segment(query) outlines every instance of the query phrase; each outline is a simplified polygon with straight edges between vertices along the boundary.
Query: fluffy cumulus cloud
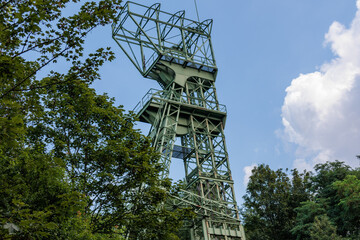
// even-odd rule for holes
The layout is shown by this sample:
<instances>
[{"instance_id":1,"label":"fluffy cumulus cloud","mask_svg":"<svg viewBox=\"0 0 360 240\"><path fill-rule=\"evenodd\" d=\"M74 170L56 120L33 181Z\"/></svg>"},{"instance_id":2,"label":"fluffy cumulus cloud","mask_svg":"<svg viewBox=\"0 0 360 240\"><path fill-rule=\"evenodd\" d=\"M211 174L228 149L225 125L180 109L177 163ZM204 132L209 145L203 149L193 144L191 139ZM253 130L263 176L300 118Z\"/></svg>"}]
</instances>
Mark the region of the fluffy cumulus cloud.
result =
<instances>
[{"instance_id":1,"label":"fluffy cumulus cloud","mask_svg":"<svg viewBox=\"0 0 360 240\"><path fill-rule=\"evenodd\" d=\"M311 168L314 164L336 159L344 161L352 166L356 166L359 163L355 156L360 154L360 0L357 0L357 13L349 28L335 21L330 27L328 32L325 37L325 43L329 45L334 54L334 59L331 61L322 65L318 71L306 74L302 74L297 78L292 80L291 84L286 90L286 95L282 109L282 120L284 127L284 132L287 140L298 145L297 158L293 166L302 169L307 168Z\"/></svg>"}]
</instances>

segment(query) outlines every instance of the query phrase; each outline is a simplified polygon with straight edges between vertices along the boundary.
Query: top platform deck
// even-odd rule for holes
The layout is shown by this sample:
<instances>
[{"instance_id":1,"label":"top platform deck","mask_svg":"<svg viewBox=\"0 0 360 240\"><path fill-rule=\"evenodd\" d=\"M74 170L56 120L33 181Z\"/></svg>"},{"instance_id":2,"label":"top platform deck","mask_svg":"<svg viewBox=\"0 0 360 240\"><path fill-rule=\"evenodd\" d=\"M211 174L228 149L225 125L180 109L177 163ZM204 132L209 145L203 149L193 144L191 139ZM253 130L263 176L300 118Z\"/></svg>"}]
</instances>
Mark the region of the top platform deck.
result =
<instances>
[{"instance_id":1,"label":"top platform deck","mask_svg":"<svg viewBox=\"0 0 360 240\"><path fill-rule=\"evenodd\" d=\"M155 66L160 60L182 65L184 67L189 67L204 71L214 73L217 69L211 39L211 33L213 20L209 19L202 22L192 20L185 18L185 11L179 11L173 14L168 13L160 10L160 4L155 4L149 7L137 3L127 2L117 17L117 21L112 24L112 35L114 39L135 66L144 77L149 77L149 74Z\"/></svg>"}]
</instances>

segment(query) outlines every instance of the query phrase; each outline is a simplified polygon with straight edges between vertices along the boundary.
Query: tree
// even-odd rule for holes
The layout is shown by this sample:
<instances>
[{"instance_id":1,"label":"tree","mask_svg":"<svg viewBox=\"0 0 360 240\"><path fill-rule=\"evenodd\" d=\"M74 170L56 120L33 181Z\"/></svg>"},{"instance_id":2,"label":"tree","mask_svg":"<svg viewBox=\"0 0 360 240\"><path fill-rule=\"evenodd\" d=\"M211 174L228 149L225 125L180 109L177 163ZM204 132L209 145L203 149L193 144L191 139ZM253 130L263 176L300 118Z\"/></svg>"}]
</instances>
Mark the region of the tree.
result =
<instances>
[{"instance_id":1,"label":"tree","mask_svg":"<svg viewBox=\"0 0 360 240\"><path fill-rule=\"evenodd\" d=\"M341 220L342 218L344 228L347 230L347 235L353 239L359 239L360 235L360 179L353 175L347 175L344 180L334 182L333 185L334 189L337 191L337 195L339 198L339 205L341 209Z\"/></svg>"},{"instance_id":2,"label":"tree","mask_svg":"<svg viewBox=\"0 0 360 240\"><path fill-rule=\"evenodd\" d=\"M15 155L20 151L17 151L24 139L26 117L29 110L34 111L38 106L36 89L42 88L45 82L35 78L40 75L47 76L46 84L66 84L66 79L60 78L61 74L50 69L54 69L56 61L62 61L63 65L69 66L67 73L89 82L99 79L98 68L107 60L111 60L115 57L111 51L99 49L85 60L83 57L85 37L96 27L108 24L114 20L120 1L114 0L106 0L95 2L87 2L81 6L79 12L67 17L62 16L62 11L70 4L75 4L78 0L44 0L40 1L8 0L0 3L0 137L1 143L0 154L6 156ZM47 67L48 71L44 71Z\"/></svg>"},{"instance_id":3,"label":"tree","mask_svg":"<svg viewBox=\"0 0 360 240\"><path fill-rule=\"evenodd\" d=\"M316 216L310 230L310 239L315 240L339 240L342 238L336 234L336 227L330 222L329 218L325 215L320 215L322 216Z\"/></svg>"},{"instance_id":4,"label":"tree","mask_svg":"<svg viewBox=\"0 0 360 240\"><path fill-rule=\"evenodd\" d=\"M263 164L253 168L247 188L247 193L244 198L243 221L248 239L274 239L275 235L277 239L295 239L290 231L294 225L296 214L294 210L302 201L306 201L309 197L307 186L308 173L300 174L295 170L292 171L292 181L288 176L281 168L276 171L271 170L269 166Z\"/></svg>"},{"instance_id":5,"label":"tree","mask_svg":"<svg viewBox=\"0 0 360 240\"><path fill-rule=\"evenodd\" d=\"M122 108L113 106L113 100L104 95L97 95L88 85L101 78L97 70L106 62L115 58L109 48L101 48L84 57L84 43L88 34L97 27L106 25L114 21L121 1L115 0L88 1L81 5L78 12L65 18L64 9L70 5L80 4L77 0L37 1L9 0L0 4L0 178L1 184L0 221L2 225L12 224L21 230L11 235L4 229L0 230L1 237L17 239L121 239L126 236L130 239L176 239L175 234L180 226L183 215L188 211L180 209L171 212L159 206L167 197L166 193L171 187L169 180L160 180L157 173L162 169L156 164L158 156L150 146L149 140L134 129L134 115L125 114ZM60 73L55 71L57 60L68 69Z\"/></svg>"},{"instance_id":6,"label":"tree","mask_svg":"<svg viewBox=\"0 0 360 240\"><path fill-rule=\"evenodd\" d=\"M106 25L114 21L121 1L117 0L103 0L96 2L90 1L83 4L78 12L68 17L64 17L62 11L70 4L75 4L78 0L47 0L37 1L9 0L0 4L0 46L1 52L0 59L2 83L0 97L2 99L11 97L12 92L27 91L43 86L34 80L37 73L49 65L62 60L68 61L70 71L74 74L81 75L84 70L89 71L86 67L93 67L93 77L99 77L96 73L97 68L102 64L104 60L113 58L113 53L109 51L105 52L101 50L102 55L97 57L97 61L90 61L86 60L84 65L81 61L84 50L83 46L87 35L97 27ZM56 73L50 73L51 84L57 84L61 82ZM27 60L33 55L34 61Z\"/></svg>"},{"instance_id":7,"label":"tree","mask_svg":"<svg viewBox=\"0 0 360 240\"><path fill-rule=\"evenodd\" d=\"M249 239L300 239L304 240L311 239L328 239L327 235L335 239L339 239L344 236L347 239L359 239L360 225L360 194L360 180L359 182L360 173L359 169L353 169L339 161L335 161L315 165L315 173L306 172L300 175L296 169L292 170L292 175L291 180L286 173L280 169L276 171L271 170L267 165L261 165L253 169L247 189L247 193L244 197L243 220L247 235ZM314 229L322 228L326 228L322 232Z\"/></svg>"},{"instance_id":8,"label":"tree","mask_svg":"<svg viewBox=\"0 0 360 240\"><path fill-rule=\"evenodd\" d=\"M359 235L359 212L357 207L360 202L356 201L359 190L357 186L358 182L356 175L359 175L359 171L352 169L342 162L334 161L316 165L315 168L316 172L311 178L311 200L300 204L302 205L294 210L297 211L296 224L292 230L293 234L299 239L312 239L310 235L310 230L313 226L315 217L321 218L322 215L326 214L329 219L335 226L339 235L352 239L357 239Z\"/></svg>"},{"instance_id":9,"label":"tree","mask_svg":"<svg viewBox=\"0 0 360 240\"><path fill-rule=\"evenodd\" d=\"M0 220L2 224L13 224L20 227L20 233L8 237L29 239L62 236L54 233L55 229L59 229L59 224L66 225L69 220L73 221L67 225L69 231L78 227L72 219L77 221L82 218L76 216L76 212L84 203L82 194L71 189L67 181L62 160L46 152L46 143L30 141L33 134L28 133L31 120L43 114L41 108L38 90L44 87L45 82L36 78L38 74L47 75L40 71L61 59L69 61L69 69L68 73L90 82L99 77L97 69L106 60L111 60L113 57L111 52L100 49L86 59L81 59L83 52L83 44L86 36L94 27L110 23L115 14L119 1L101 1L97 4L93 2L85 3L78 13L68 17L63 17L61 12L70 1L65 0L53 1L31 1L11 0L0 3L0 170L1 192ZM47 84L67 84L59 79L60 74L50 70L47 77ZM1 228L1 235L8 233Z\"/></svg>"},{"instance_id":10,"label":"tree","mask_svg":"<svg viewBox=\"0 0 360 240\"><path fill-rule=\"evenodd\" d=\"M64 169L60 162L56 161L47 155L36 149L24 149L18 159L2 158L0 164L0 184L1 188L0 217L0 223L2 227L8 224L14 224L18 229L13 236L5 229L1 228L0 235L6 239L32 239L48 238L55 234L59 226L63 225L72 218L76 218L76 211L80 210L83 204L83 199L82 195L71 190L65 179Z\"/></svg>"},{"instance_id":11,"label":"tree","mask_svg":"<svg viewBox=\"0 0 360 240\"><path fill-rule=\"evenodd\" d=\"M326 211L326 214L330 219L337 227L338 234L343 236L347 236L348 230L345 225L343 217L343 210L339 203L340 203L340 197L337 193L337 191L334 186L334 182L341 181L346 178L346 176L352 173L353 171L350 167L343 162L337 161L332 162L327 162L323 164L318 164L314 167L316 172L312 179L312 191L315 197L315 201L319 202Z\"/></svg>"},{"instance_id":12,"label":"tree","mask_svg":"<svg viewBox=\"0 0 360 240\"><path fill-rule=\"evenodd\" d=\"M174 235L180 226L182 210L171 212L159 207L166 199L171 186L169 180L159 180L159 173L162 169L158 163L159 155L150 145L150 140L133 128L135 119L133 115L125 114L122 108L113 106L114 100L105 95L97 95L94 89L89 88L87 83L75 79L64 85L53 85L47 88L42 97L44 104L44 115L40 118L35 119L32 125L37 126L30 130L38 134L35 138L47 143L49 151L56 157L64 160L68 176L73 187L79 192L85 195L87 199L83 214L89 215L92 231L96 233L112 233L114 226L124 227L131 238L154 239L165 239L169 235Z\"/></svg>"},{"instance_id":13,"label":"tree","mask_svg":"<svg viewBox=\"0 0 360 240\"><path fill-rule=\"evenodd\" d=\"M325 210L322 206L322 205L313 201L304 201L306 202L301 202L299 207L295 208L296 216L296 220L295 225L293 229L291 229L292 234L296 237L296 240L308 240L312 239L310 236L310 229L312 229L315 218L316 217L325 214Z\"/></svg>"}]
</instances>

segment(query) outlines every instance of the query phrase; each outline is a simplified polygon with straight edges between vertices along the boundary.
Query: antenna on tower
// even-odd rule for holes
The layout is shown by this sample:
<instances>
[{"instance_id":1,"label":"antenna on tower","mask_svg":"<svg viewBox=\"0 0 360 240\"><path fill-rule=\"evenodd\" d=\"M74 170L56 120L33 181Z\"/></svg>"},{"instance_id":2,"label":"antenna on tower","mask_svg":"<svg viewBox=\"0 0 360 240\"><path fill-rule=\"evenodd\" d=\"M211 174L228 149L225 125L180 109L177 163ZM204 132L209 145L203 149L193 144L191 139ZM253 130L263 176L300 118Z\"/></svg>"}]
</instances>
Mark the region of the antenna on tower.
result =
<instances>
[{"instance_id":1,"label":"antenna on tower","mask_svg":"<svg viewBox=\"0 0 360 240\"><path fill-rule=\"evenodd\" d=\"M200 20L197 6L196 0L194 0L195 7L198 21L200 22Z\"/></svg>"}]
</instances>

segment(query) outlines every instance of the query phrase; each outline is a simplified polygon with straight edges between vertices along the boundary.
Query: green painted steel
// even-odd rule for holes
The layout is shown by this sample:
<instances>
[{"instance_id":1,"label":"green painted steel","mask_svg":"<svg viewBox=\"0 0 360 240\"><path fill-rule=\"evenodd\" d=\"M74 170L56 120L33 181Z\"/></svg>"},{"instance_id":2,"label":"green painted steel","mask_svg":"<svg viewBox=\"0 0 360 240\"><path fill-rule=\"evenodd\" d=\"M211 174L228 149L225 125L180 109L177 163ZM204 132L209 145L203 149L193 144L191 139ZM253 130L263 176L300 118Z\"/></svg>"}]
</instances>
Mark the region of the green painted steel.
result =
<instances>
[{"instance_id":1,"label":"green painted steel","mask_svg":"<svg viewBox=\"0 0 360 240\"><path fill-rule=\"evenodd\" d=\"M158 82L162 90L151 89L133 110L138 114L140 121L152 124L149 134L155 149L161 153L161 164L165 167L161 177L165 178L169 176L170 166L172 158L182 159L184 166L186 188L182 190L180 196L173 196L169 204L179 207L192 207L197 214L197 218L185 223L182 239L201 240L245 240L245 235L239 219L239 213L234 192L234 185L230 169L224 134L224 129L227 115L225 106L218 102L215 85L217 69L211 41L212 20L206 20L202 22L186 19L184 10L171 15L160 10L160 4L155 4L150 7L135 3L127 2L112 27L113 38L142 75Z\"/></svg>"}]
</instances>

